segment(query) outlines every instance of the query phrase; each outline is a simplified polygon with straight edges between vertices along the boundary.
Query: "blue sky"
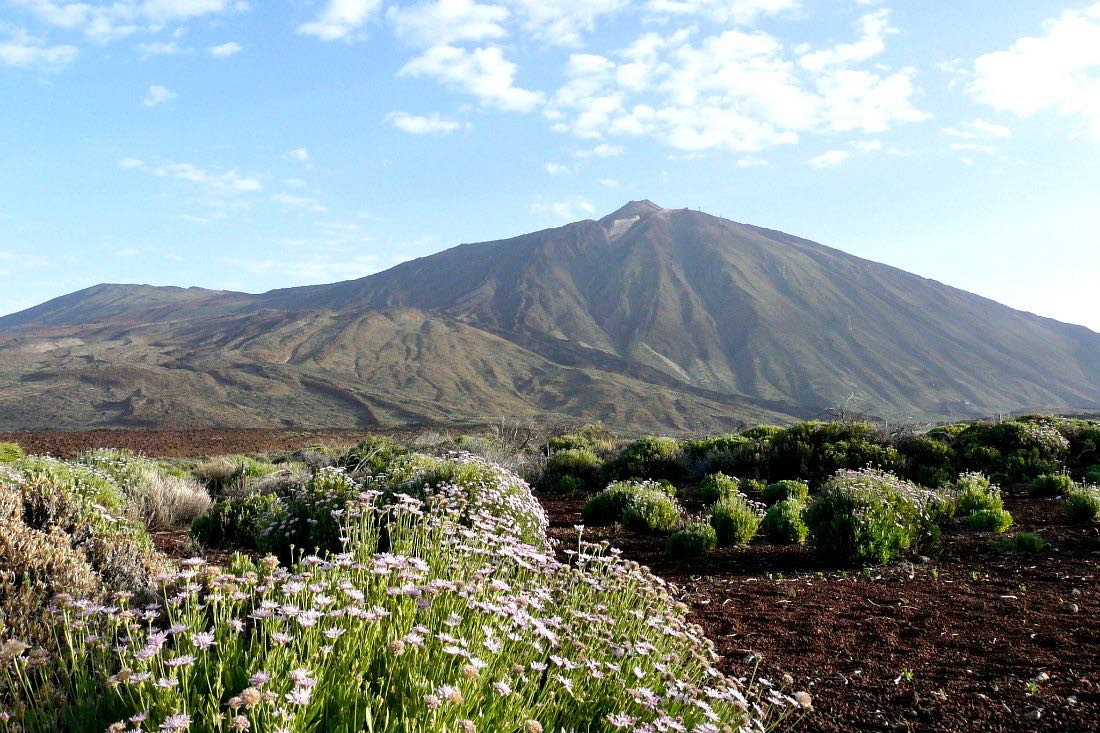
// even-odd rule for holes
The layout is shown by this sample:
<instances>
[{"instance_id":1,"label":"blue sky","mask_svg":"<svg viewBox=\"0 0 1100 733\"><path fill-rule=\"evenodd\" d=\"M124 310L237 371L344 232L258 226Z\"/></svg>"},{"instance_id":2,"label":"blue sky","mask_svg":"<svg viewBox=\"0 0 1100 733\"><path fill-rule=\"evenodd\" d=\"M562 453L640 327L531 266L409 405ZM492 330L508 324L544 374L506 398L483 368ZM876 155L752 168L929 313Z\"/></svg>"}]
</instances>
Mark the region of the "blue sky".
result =
<instances>
[{"instance_id":1,"label":"blue sky","mask_svg":"<svg viewBox=\"0 0 1100 733\"><path fill-rule=\"evenodd\" d=\"M266 3L225 0L115 0L111 3L0 0L0 314L99 282L146 282L256 291L360 276L463 242L500 238L607 213L631 199L649 198L664 206L699 208L731 219L776 228L976 292L1026 310L1100 329L1100 3L1033 0L952 3L789 0L445 0L415 3L333 0Z\"/></svg>"}]
</instances>

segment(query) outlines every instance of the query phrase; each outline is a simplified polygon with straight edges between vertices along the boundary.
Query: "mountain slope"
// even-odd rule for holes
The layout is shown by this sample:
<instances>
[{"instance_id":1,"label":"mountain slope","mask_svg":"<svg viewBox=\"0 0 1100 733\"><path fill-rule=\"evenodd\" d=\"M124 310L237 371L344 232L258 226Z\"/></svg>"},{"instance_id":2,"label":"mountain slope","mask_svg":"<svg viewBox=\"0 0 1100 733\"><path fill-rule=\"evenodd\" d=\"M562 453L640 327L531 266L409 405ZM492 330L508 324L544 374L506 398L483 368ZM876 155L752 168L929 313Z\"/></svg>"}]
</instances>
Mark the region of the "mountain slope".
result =
<instances>
[{"instance_id":1,"label":"mountain slope","mask_svg":"<svg viewBox=\"0 0 1100 733\"><path fill-rule=\"evenodd\" d=\"M1011 309L975 295L789 235L686 210L668 210L642 200L612 214L506 240L460 246L354 281L279 290L260 295L142 286L97 286L0 320L0 374L13 386L0 392L0 425L12 427L136 424L147 425L379 424L468 420L505 415L599 418L624 427L709 430L749 420L813 414L837 404L878 414L954 415L1100 406L1100 334Z\"/></svg>"}]
</instances>

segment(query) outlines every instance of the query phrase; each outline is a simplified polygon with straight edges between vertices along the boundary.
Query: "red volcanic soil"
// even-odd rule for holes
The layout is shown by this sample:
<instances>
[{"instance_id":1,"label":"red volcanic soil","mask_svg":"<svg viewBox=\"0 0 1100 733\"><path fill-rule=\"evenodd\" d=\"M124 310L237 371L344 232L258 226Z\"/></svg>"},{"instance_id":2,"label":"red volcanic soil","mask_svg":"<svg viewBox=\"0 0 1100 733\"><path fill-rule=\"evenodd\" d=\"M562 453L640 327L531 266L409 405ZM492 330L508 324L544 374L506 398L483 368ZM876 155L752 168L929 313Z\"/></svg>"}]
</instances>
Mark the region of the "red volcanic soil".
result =
<instances>
[{"instance_id":1,"label":"red volcanic soil","mask_svg":"<svg viewBox=\"0 0 1100 733\"><path fill-rule=\"evenodd\" d=\"M681 599L691 607L691 616L716 642L724 671L737 676L750 675L759 656L760 674L778 683L786 672L795 679L791 689L811 692L814 711L797 726L798 731L1095 731L1100 729L1100 567L1100 525L1074 526L1064 518L1059 500L1009 496L1005 505L1017 521L1008 534L1028 530L1042 535L1048 548L1034 556L997 547L1001 536L950 527L927 561L871 570L842 570L818 565L807 549L755 541L747 547L716 551L703 560L674 560L663 553L663 539L643 537L618 528L585 528L586 540L606 539L677 586ZM544 499L554 533L567 546L574 542L583 498Z\"/></svg>"}]
</instances>

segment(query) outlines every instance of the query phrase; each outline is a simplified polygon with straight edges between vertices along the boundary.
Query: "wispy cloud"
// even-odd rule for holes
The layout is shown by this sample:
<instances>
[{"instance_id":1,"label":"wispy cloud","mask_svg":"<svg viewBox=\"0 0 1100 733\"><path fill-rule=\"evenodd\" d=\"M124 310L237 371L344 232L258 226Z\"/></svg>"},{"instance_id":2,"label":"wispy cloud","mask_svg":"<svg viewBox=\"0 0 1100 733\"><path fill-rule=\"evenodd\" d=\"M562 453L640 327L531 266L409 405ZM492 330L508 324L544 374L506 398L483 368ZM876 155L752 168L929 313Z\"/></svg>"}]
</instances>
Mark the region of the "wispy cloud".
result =
<instances>
[{"instance_id":1,"label":"wispy cloud","mask_svg":"<svg viewBox=\"0 0 1100 733\"><path fill-rule=\"evenodd\" d=\"M222 44L208 47L207 50L209 54L217 58L226 58L237 54L245 49L242 45L234 41L230 41Z\"/></svg>"},{"instance_id":2,"label":"wispy cloud","mask_svg":"<svg viewBox=\"0 0 1100 733\"><path fill-rule=\"evenodd\" d=\"M425 116L421 116L395 111L388 114L384 120L396 128L407 133L420 135L427 134L447 134L461 129L463 125L457 120L444 117L437 113Z\"/></svg>"},{"instance_id":3,"label":"wispy cloud","mask_svg":"<svg viewBox=\"0 0 1100 733\"><path fill-rule=\"evenodd\" d=\"M176 93L161 85L151 85L148 89L147 93L141 104L148 108L153 108L171 101L177 97Z\"/></svg>"}]
</instances>

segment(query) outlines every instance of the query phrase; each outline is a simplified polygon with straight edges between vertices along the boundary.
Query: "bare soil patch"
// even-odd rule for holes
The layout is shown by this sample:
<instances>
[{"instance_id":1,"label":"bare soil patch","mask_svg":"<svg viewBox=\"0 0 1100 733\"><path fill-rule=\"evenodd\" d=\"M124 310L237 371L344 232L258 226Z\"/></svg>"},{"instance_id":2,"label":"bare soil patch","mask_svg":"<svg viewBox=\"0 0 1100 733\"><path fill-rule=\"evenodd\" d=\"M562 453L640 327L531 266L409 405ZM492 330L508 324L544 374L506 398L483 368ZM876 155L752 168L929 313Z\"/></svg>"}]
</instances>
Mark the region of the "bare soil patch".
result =
<instances>
[{"instance_id":1,"label":"bare soil patch","mask_svg":"<svg viewBox=\"0 0 1100 733\"><path fill-rule=\"evenodd\" d=\"M1037 555L1006 551L998 546L1001 536L950 527L928 561L868 571L821 566L806 548L757 542L691 561L673 560L663 552L664 539L639 536L618 528L585 528L586 540L605 539L679 587L679 596L691 607L693 620L716 642L725 672L749 675L760 657L760 674L776 681L790 673L794 688L811 692L815 711L798 726L799 731L1095 731L1100 720L1100 582L1100 526L1074 526L1064 519L1060 501L1007 495L1006 506L1017 520L1010 532L1037 531L1049 546ZM583 498L543 499L556 535L567 546L574 542Z\"/></svg>"}]
</instances>

